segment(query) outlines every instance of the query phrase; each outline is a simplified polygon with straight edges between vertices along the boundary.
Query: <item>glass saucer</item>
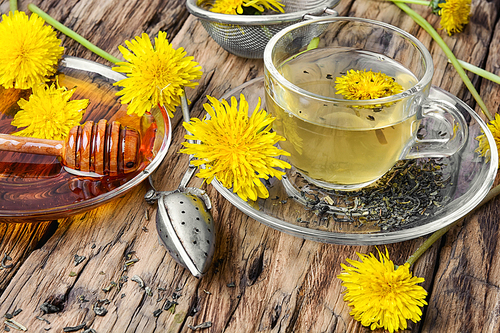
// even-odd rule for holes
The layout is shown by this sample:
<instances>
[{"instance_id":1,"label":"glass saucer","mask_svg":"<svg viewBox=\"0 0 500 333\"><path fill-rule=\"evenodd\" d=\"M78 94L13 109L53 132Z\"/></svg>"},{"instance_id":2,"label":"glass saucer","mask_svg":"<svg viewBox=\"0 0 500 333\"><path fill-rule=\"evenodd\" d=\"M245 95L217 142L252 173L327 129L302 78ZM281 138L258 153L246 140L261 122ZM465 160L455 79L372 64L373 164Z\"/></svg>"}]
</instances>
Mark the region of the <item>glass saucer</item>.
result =
<instances>
[{"instance_id":1,"label":"glass saucer","mask_svg":"<svg viewBox=\"0 0 500 333\"><path fill-rule=\"evenodd\" d=\"M485 131L490 147L496 147L495 142L484 121L465 103L438 87L432 87L430 94L433 98L451 103L457 107L463 115L468 125L468 136L465 146L455 155L445 158L401 161L376 184L361 191L351 192L330 191L317 188L309 184L292 168L282 180L272 179L265 183L270 194L268 199L260 199L254 202L245 202L215 179L212 184L222 195L244 213L267 226L298 237L326 243L357 245L385 244L404 241L426 235L447 226L468 213L481 202L491 188L497 172L498 156L496 149L492 150L488 158L482 157L474 151L478 146L478 141L474 139ZM244 94L249 104L250 113L254 108L260 96L265 110L264 77L259 77L239 86L221 98L228 100L234 95L238 101L240 94ZM445 136L441 128L431 128L428 132L420 134L428 138Z\"/></svg>"},{"instance_id":2,"label":"glass saucer","mask_svg":"<svg viewBox=\"0 0 500 333\"><path fill-rule=\"evenodd\" d=\"M134 128L140 132L142 157L140 166L138 170L125 176L111 176L93 177L86 175L76 175L65 168L55 156L48 156L0 151L0 222L28 222L58 219L89 210L105 203L123 194L148 177L159 165L165 157L171 142L171 122L165 111L158 108L141 117L126 114L127 106L121 104L115 93L120 89L112 84L127 77L108 67L89 60L67 56L62 59L58 71L58 84L69 89L76 88L71 100L80 99L89 99L90 103L86 110L81 123L91 120L95 122L101 119L112 121L119 121L122 125ZM0 133L10 134L18 129L10 124L19 108L17 101L22 98L28 100L32 90L4 89L0 87Z\"/></svg>"}]
</instances>

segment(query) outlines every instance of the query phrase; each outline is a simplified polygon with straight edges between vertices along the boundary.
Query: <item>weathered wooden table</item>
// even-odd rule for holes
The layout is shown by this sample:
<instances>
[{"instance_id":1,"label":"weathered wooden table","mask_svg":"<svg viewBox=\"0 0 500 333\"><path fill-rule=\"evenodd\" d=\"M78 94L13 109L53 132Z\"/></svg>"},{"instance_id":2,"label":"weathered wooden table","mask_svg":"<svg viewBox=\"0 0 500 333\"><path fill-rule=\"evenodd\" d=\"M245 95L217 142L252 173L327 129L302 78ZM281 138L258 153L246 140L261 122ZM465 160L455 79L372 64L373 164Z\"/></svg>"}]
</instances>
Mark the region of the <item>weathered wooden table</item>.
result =
<instances>
[{"instance_id":1,"label":"weathered wooden table","mask_svg":"<svg viewBox=\"0 0 500 333\"><path fill-rule=\"evenodd\" d=\"M214 203L213 215L217 223L217 246L212 268L203 278L197 279L174 262L158 242L153 219L148 219L145 210L152 217L156 209L143 201L147 186L143 183L124 196L96 209L63 220L21 224L0 223L0 255L9 254L13 267L0 270L0 315L23 309L14 319L27 327L29 332L62 332L64 328L84 324L98 332L190 332L198 324L212 322L211 327L202 330L208 332L368 332L349 315L350 310L342 298L342 288L336 276L346 258L357 259L355 252L372 253L376 247L328 245L300 239L271 229L241 213L209 185L208 192ZM39 7L114 56L121 57L117 46L144 32L154 37L160 29L166 32L176 48L181 46L202 65L204 74L197 89L188 89L188 98L192 101L193 116L202 117L207 94L218 98L229 90L263 73L263 61L242 59L227 53L210 38L196 18L188 14L183 0L120 1L84 0L33 0ZM424 286L429 293L422 321L409 327L415 332L500 332L500 273L498 199L494 199L445 235L414 266L413 273L426 279ZM458 58L500 74L500 0L473 0L470 22L463 33L448 37L444 31L439 32ZM434 84L452 93L474 108L475 102L442 51L422 29L390 2L342 0L337 9L341 15L375 19L395 25L418 37L432 53L435 65ZM180 124L181 111L173 119L173 142L159 172L166 175L158 186L163 189L176 189L187 163L187 156L178 153L185 132ZM497 112L500 104L500 86L470 74L471 78L491 112ZM105 293L111 281L121 281L126 254L133 252L139 261L128 267L127 276L139 275L154 293L150 297L131 280ZM421 238L387 246L392 259L401 264L425 240ZM109 64L64 35L60 35L67 54ZM413 5L414 9L438 28L440 20L425 7ZM96 301L108 298L107 315L97 317L92 308ZM40 305L48 301L61 307L61 312L41 316ZM173 310L153 313L174 299L178 303ZM78 267L74 265L74 254L87 257ZM8 12L8 0L0 4L0 13ZM20 0L19 9L27 11L27 2Z\"/></svg>"}]
</instances>

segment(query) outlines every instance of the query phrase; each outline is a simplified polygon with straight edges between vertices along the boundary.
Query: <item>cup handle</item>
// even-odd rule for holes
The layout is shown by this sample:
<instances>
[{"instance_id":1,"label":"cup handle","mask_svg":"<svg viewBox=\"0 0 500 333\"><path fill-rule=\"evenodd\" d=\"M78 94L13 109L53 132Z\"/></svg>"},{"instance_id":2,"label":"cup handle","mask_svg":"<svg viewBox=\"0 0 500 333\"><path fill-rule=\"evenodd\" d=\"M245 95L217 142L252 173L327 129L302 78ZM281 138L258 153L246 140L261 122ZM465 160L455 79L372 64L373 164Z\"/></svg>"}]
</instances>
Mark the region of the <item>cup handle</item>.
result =
<instances>
[{"instance_id":1,"label":"cup handle","mask_svg":"<svg viewBox=\"0 0 500 333\"><path fill-rule=\"evenodd\" d=\"M422 119L416 122L419 126L416 139L410 147L403 159L411 159L429 157L447 157L452 155L461 149L464 145L468 137L468 127L464 117L460 111L452 104L446 101L431 100L427 99L422 106Z\"/></svg>"}]
</instances>

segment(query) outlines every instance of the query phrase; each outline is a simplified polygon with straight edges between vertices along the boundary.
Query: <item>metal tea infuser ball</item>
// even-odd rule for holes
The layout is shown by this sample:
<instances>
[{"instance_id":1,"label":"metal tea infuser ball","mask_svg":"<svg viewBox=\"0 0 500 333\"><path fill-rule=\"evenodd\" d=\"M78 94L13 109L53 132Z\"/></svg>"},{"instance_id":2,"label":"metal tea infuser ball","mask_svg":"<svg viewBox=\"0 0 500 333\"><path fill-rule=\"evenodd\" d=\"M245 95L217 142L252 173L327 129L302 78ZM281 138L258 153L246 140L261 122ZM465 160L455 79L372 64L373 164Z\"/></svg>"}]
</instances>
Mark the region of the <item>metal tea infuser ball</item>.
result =
<instances>
[{"instance_id":1,"label":"metal tea infuser ball","mask_svg":"<svg viewBox=\"0 0 500 333\"><path fill-rule=\"evenodd\" d=\"M215 248L215 229L213 217L210 212L211 202L206 192L198 188L185 187L194 174L197 168L190 164L178 187L175 191L158 192L154 188L151 176L148 178L153 189L146 192L145 199L149 204L158 203L156 218L156 226L160 241L175 260L182 266L188 269L192 275L198 278L206 273L212 261ZM184 121L189 122L189 111L185 94L182 95L181 102ZM190 156L190 161L194 157Z\"/></svg>"}]
</instances>

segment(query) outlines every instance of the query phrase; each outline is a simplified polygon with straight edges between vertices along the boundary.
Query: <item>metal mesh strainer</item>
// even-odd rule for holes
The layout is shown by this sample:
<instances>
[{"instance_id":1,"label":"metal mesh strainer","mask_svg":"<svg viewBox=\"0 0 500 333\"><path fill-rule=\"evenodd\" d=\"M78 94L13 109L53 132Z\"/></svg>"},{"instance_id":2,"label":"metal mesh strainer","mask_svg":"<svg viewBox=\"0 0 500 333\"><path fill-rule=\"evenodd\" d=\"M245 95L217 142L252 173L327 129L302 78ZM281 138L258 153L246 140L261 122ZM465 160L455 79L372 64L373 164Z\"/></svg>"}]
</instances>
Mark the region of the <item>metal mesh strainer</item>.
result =
<instances>
[{"instance_id":1,"label":"metal mesh strainer","mask_svg":"<svg viewBox=\"0 0 500 333\"><path fill-rule=\"evenodd\" d=\"M199 7L197 4L201 0L187 0L186 3L188 11L195 16L199 18L202 24L210 36L222 47L227 51L241 57L257 59L262 58L265 47L271 37L287 26L300 22L308 15L314 15L319 16L325 14L334 15L338 14L332 8L336 6L340 0L283 0L285 13L281 14L264 15L230 15L210 12L208 9L215 0L203 0Z\"/></svg>"}]
</instances>

